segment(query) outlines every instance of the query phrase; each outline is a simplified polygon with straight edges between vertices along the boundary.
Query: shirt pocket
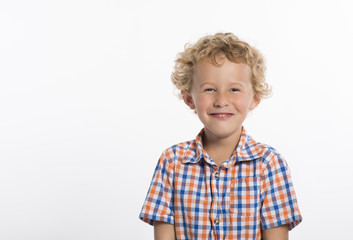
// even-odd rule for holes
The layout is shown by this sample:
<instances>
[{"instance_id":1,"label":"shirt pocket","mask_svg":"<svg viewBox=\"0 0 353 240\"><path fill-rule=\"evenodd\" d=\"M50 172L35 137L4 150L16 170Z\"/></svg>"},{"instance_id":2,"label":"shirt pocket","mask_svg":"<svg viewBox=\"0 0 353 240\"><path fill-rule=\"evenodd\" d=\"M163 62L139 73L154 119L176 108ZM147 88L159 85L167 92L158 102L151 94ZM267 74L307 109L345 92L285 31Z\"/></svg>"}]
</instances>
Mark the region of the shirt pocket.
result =
<instances>
[{"instance_id":1,"label":"shirt pocket","mask_svg":"<svg viewBox=\"0 0 353 240\"><path fill-rule=\"evenodd\" d=\"M259 205L260 183L260 177L251 177L247 178L234 179L231 181L230 194L230 212L240 215L245 216L250 216L255 214L259 209L260 203Z\"/></svg>"}]
</instances>

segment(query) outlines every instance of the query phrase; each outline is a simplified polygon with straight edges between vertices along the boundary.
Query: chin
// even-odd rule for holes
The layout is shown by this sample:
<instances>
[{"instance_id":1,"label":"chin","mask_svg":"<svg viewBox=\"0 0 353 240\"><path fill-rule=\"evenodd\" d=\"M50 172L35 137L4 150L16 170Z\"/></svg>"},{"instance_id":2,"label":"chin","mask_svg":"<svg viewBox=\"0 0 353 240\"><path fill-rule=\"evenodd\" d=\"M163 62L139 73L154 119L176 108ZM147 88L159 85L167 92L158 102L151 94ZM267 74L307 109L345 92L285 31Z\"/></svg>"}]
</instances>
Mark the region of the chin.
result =
<instances>
[{"instance_id":1,"label":"chin","mask_svg":"<svg viewBox=\"0 0 353 240\"><path fill-rule=\"evenodd\" d=\"M236 130L232 130L234 131L211 131L212 134L220 138L226 138L231 136L235 134Z\"/></svg>"}]
</instances>

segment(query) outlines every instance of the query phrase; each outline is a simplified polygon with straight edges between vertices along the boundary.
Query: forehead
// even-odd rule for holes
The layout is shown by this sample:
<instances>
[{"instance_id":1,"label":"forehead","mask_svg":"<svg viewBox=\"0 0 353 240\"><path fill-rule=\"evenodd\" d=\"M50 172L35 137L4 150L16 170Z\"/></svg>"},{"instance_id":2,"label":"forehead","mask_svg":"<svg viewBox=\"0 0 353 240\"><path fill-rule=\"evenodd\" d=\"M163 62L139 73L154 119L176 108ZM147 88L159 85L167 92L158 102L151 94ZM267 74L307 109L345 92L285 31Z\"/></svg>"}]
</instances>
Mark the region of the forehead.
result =
<instances>
[{"instance_id":1,"label":"forehead","mask_svg":"<svg viewBox=\"0 0 353 240\"><path fill-rule=\"evenodd\" d=\"M209 59L203 60L196 64L194 74L194 81L198 83L208 82L215 83L227 83L231 82L247 84L251 84L251 72L249 66L243 63L237 63L229 61L226 57L221 59L218 59L216 63Z\"/></svg>"}]
</instances>

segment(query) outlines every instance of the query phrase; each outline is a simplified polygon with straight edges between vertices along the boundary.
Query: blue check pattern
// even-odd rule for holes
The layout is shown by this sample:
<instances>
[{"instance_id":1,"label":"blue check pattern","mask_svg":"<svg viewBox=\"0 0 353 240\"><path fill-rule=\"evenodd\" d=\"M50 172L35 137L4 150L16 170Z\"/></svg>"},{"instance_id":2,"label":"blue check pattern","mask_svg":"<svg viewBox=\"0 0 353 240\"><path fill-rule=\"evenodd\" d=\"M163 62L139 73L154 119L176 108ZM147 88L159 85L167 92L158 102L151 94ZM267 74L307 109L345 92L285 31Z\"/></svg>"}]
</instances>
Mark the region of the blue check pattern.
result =
<instances>
[{"instance_id":1,"label":"blue check pattern","mask_svg":"<svg viewBox=\"0 0 353 240\"><path fill-rule=\"evenodd\" d=\"M218 166L205 151L202 144L203 128L194 140L177 144L165 150L159 160L153 176L147 196L139 216L141 220L153 225L154 221L161 221L174 224L177 239L261 239L261 230L287 224L290 230L300 223L302 219L297 203L296 197L288 166L282 156L273 148L265 144L258 143L249 136L243 128L239 143L233 154L229 159Z\"/></svg>"}]
</instances>

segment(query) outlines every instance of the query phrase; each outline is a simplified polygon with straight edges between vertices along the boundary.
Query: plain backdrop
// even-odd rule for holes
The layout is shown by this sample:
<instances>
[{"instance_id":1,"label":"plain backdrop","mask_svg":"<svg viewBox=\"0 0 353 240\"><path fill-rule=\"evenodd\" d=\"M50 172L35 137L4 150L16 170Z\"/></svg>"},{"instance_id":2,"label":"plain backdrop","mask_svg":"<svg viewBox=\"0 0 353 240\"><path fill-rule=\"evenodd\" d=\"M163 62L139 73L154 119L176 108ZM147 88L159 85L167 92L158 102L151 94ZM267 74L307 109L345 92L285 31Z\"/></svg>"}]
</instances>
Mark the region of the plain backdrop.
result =
<instances>
[{"instance_id":1,"label":"plain backdrop","mask_svg":"<svg viewBox=\"0 0 353 240\"><path fill-rule=\"evenodd\" d=\"M205 35L219 32L231 32L258 48L266 58L268 70L266 76L273 89L273 97L263 101L248 117L244 124L248 132L258 141L267 143L279 150L289 163L300 208L304 221L290 233L290 239L353 239L351 232L353 208L352 151L353 117L352 110L353 18L351 1L266 1L262 0L196 1L138 1L88 0L32 1L0 0L0 240L153 239L153 228L138 219L158 158L164 149L178 142L194 139L202 127L197 117L178 99L170 78L175 58L188 42L193 43Z\"/></svg>"}]
</instances>

